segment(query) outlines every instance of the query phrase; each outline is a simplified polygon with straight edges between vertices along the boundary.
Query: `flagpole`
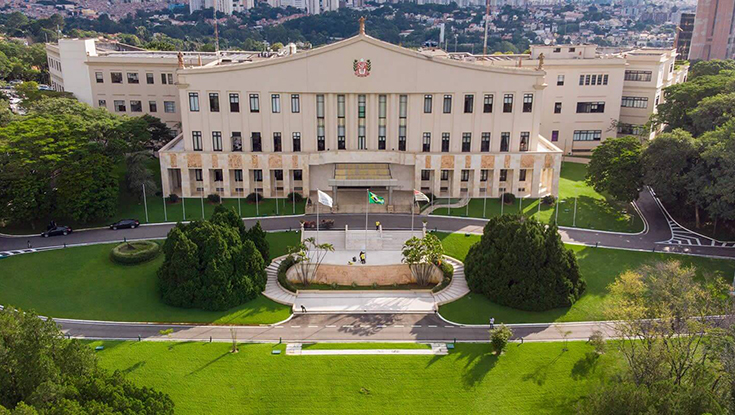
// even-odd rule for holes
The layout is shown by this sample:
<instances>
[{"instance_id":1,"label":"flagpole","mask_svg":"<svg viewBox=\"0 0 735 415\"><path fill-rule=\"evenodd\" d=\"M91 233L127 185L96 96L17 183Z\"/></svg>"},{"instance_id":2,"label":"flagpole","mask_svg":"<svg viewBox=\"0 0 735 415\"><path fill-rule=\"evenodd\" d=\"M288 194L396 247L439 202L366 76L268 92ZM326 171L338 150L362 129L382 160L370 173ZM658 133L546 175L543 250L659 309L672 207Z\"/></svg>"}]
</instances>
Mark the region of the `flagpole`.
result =
<instances>
[{"instance_id":1,"label":"flagpole","mask_svg":"<svg viewBox=\"0 0 735 415\"><path fill-rule=\"evenodd\" d=\"M369 201L369 197L370 199L369 193L370 193L369 189L370 188L366 189L366 197L367 195L366 202L366 209L365 230L365 252L367 252L368 236L368 221Z\"/></svg>"},{"instance_id":2,"label":"flagpole","mask_svg":"<svg viewBox=\"0 0 735 415\"><path fill-rule=\"evenodd\" d=\"M318 207L320 203L318 199L319 199L319 189L317 189L317 193L316 210L316 221L317 235L316 240L317 246L319 243L319 209Z\"/></svg>"},{"instance_id":3,"label":"flagpole","mask_svg":"<svg viewBox=\"0 0 735 415\"><path fill-rule=\"evenodd\" d=\"M411 237L413 237L414 227L414 206L416 201L415 200L415 195L414 195L412 200L412 204L411 213L412 214L411 219Z\"/></svg>"}]
</instances>

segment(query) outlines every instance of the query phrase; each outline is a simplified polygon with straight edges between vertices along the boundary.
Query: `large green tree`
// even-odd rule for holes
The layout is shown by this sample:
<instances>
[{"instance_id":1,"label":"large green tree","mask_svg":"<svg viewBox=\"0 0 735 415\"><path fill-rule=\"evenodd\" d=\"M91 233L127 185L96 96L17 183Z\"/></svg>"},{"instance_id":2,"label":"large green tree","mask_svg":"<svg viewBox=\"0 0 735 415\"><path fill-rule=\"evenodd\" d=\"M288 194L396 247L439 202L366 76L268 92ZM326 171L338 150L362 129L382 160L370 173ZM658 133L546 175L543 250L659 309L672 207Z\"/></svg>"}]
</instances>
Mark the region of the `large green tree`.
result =
<instances>
[{"instance_id":1,"label":"large green tree","mask_svg":"<svg viewBox=\"0 0 735 415\"><path fill-rule=\"evenodd\" d=\"M642 161L644 172L644 182L655 189L656 195L665 203L670 204L685 201L687 196L686 188L690 181L691 171L699 156L695 141L689 132L679 129L669 133L663 133L649 143L643 152Z\"/></svg>"},{"instance_id":2,"label":"large green tree","mask_svg":"<svg viewBox=\"0 0 735 415\"><path fill-rule=\"evenodd\" d=\"M118 179L111 173L114 167L111 159L103 154L92 153L71 161L62 168L56 183L57 193L57 204L60 212L66 216L85 223L95 219L111 217L116 211L118 195Z\"/></svg>"},{"instance_id":3,"label":"large green tree","mask_svg":"<svg viewBox=\"0 0 735 415\"><path fill-rule=\"evenodd\" d=\"M135 386L119 372L111 374L99 368L94 354L89 346L77 340L65 340L60 330L52 319L41 320L37 315L7 307L0 311L0 413L6 413L3 408L19 414L174 414L174 404L168 396L148 388Z\"/></svg>"},{"instance_id":4,"label":"large green tree","mask_svg":"<svg viewBox=\"0 0 735 415\"><path fill-rule=\"evenodd\" d=\"M611 138L605 141L593 151L592 157L588 166L586 180L596 191L608 193L616 199L625 202L631 202L637 199L640 191L643 186L643 171L641 162L642 146L638 138L632 137Z\"/></svg>"},{"instance_id":5,"label":"large green tree","mask_svg":"<svg viewBox=\"0 0 735 415\"><path fill-rule=\"evenodd\" d=\"M587 285L580 275L576 258L573 252L565 248L555 225L544 225L533 219L518 215L504 215L490 219L485 226L481 240L470 248L465 261L465 272L469 288L474 292L483 294L495 303L525 310L540 311L561 307L569 307L577 301Z\"/></svg>"}]
</instances>

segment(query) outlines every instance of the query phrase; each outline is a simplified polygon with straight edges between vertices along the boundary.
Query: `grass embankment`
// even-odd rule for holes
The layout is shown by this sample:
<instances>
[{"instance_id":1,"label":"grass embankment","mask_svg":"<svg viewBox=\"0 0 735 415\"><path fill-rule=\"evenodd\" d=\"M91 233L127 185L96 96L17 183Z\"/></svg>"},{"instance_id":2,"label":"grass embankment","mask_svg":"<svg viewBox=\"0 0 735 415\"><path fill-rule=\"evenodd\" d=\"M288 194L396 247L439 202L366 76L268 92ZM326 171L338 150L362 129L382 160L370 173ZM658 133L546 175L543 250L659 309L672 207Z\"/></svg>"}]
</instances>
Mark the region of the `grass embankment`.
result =
<instances>
[{"instance_id":1,"label":"grass embankment","mask_svg":"<svg viewBox=\"0 0 735 415\"><path fill-rule=\"evenodd\" d=\"M540 221L547 223L554 220L557 206L559 207L558 218L558 225L621 232L638 232L643 230L643 222L632 206L618 202L607 196L597 192L585 182L586 164L563 162L559 186L559 203L553 206L546 205L542 203L539 211L539 199L531 199L519 200L512 204L502 205L502 214L516 214L522 211L525 216L533 217ZM436 215L466 216L480 218L497 216L501 215L501 207L500 199L489 199L485 202L482 198L471 199L468 207L455 208L451 209L441 208L432 213ZM577 208L576 223L574 216L574 208L575 198L577 198Z\"/></svg>"},{"instance_id":2,"label":"grass embankment","mask_svg":"<svg viewBox=\"0 0 735 415\"><path fill-rule=\"evenodd\" d=\"M603 310L608 299L608 287L616 277L626 270L634 269L648 262L659 260L677 260L688 266L695 266L700 276L704 273L719 275L725 278L731 278L735 269L735 261L722 259L713 259L691 256L585 247L576 245L566 245L576 253L582 276L586 279L587 288L584 294L572 307L539 312L523 311L495 304L480 294L471 293L456 301L440 307L440 314L451 321L470 324L487 324L490 317L494 317L496 322L515 323L554 322L604 320ZM470 246L480 240L480 236L472 235L437 233L443 244L446 254L461 260L465 258Z\"/></svg>"},{"instance_id":3,"label":"grass embankment","mask_svg":"<svg viewBox=\"0 0 735 415\"><path fill-rule=\"evenodd\" d=\"M120 265L110 260L110 252L116 244L104 244L13 256L2 261L0 277L0 304L35 310L38 314L61 318L72 318L116 321L181 322L225 324L250 324L273 323L288 318L291 309L261 296L236 308L221 312L172 307L161 302L157 290L157 270L163 261L163 254L150 261L136 265ZM272 258L283 255L288 247L298 243L299 236L297 232L267 233Z\"/></svg>"},{"instance_id":4,"label":"grass embankment","mask_svg":"<svg viewBox=\"0 0 735 415\"><path fill-rule=\"evenodd\" d=\"M285 349L285 345L249 344L240 346L238 354L229 353L230 344L221 343L93 342L89 346L105 345L105 349L97 353L102 368L122 370L133 382L168 393L174 401L177 414L217 413L222 414L265 413L432 413L569 414L580 398L593 392L597 381L613 370L617 362L615 353L594 357L591 346L581 342L569 342L569 351L563 352L563 343L541 343L511 344L503 355L495 357L487 344L460 344L446 356L399 355L383 356L291 356L270 354L273 348Z\"/></svg>"}]
</instances>

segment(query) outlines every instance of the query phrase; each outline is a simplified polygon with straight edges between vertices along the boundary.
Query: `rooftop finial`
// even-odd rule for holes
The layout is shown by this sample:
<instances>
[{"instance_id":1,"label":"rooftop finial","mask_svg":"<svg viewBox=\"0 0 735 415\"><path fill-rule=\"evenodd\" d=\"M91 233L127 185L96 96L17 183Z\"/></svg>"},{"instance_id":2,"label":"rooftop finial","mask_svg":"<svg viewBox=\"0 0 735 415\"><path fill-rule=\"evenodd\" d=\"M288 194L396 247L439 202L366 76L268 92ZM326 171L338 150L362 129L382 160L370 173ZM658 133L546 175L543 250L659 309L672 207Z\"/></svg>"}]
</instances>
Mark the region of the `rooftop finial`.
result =
<instances>
[{"instance_id":1,"label":"rooftop finial","mask_svg":"<svg viewBox=\"0 0 735 415\"><path fill-rule=\"evenodd\" d=\"M359 33L360 35L364 35L365 33L365 18L364 16L359 19Z\"/></svg>"}]
</instances>

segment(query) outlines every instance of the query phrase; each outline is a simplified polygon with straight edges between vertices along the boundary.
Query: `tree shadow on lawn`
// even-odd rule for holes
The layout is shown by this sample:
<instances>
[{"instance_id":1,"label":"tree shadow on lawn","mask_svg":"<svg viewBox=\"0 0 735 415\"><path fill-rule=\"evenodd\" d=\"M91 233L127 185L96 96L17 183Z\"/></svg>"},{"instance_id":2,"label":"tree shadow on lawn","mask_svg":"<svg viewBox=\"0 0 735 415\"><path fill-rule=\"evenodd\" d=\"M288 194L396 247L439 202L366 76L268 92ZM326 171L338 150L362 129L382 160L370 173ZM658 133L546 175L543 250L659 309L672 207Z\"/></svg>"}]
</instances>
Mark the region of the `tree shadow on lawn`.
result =
<instances>
[{"instance_id":1,"label":"tree shadow on lawn","mask_svg":"<svg viewBox=\"0 0 735 415\"><path fill-rule=\"evenodd\" d=\"M635 232L642 230L642 225L640 220L636 220L637 214L632 213L633 208L619 202L606 200L608 198L598 199L588 196L577 196L577 206L576 227L601 230ZM561 203L557 205L562 209L559 213L559 226L570 226L574 225L574 197L561 198Z\"/></svg>"},{"instance_id":2,"label":"tree shadow on lawn","mask_svg":"<svg viewBox=\"0 0 735 415\"><path fill-rule=\"evenodd\" d=\"M550 371L554 365L561 357L565 353L563 349L552 360L538 366L530 373L523 375L522 378L525 381L531 381L535 383L539 386L543 386L546 382L548 375Z\"/></svg>"},{"instance_id":3,"label":"tree shadow on lawn","mask_svg":"<svg viewBox=\"0 0 735 415\"><path fill-rule=\"evenodd\" d=\"M146 362L147 361L139 361L125 369L122 369L121 372L126 375L127 375L145 366Z\"/></svg>"},{"instance_id":4,"label":"tree shadow on lawn","mask_svg":"<svg viewBox=\"0 0 735 415\"><path fill-rule=\"evenodd\" d=\"M449 357L454 359L459 362L464 360L464 365L462 375L463 384L466 389L470 389L474 387L484 379L489 372L491 372L497 363L498 357L492 351L490 344L463 344L451 351L449 356L434 356L427 365L427 368L440 359Z\"/></svg>"},{"instance_id":5,"label":"tree shadow on lawn","mask_svg":"<svg viewBox=\"0 0 735 415\"><path fill-rule=\"evenodd\" d=\"M599 358L599 354L593 351L594 352L587 352L584 357L579 359L573 366L571 371L571 375L573 379L577 380L581 380L588 377L597 370Z\"/></svg>"},{"instance_id":6,"label":"tree shadow on lawn","mask_svg":"<svg viewBox=\"0 0 735 415\"><path fill-rule=\"evenodd\" d=\"M207 368L211 365L214 364L225 357L231 354L232 353L228 350L219 356L187 374L184 376L192 376L197 374ZM240 345L238 345L239 349Z\"/></svg>"}]
</instances>

